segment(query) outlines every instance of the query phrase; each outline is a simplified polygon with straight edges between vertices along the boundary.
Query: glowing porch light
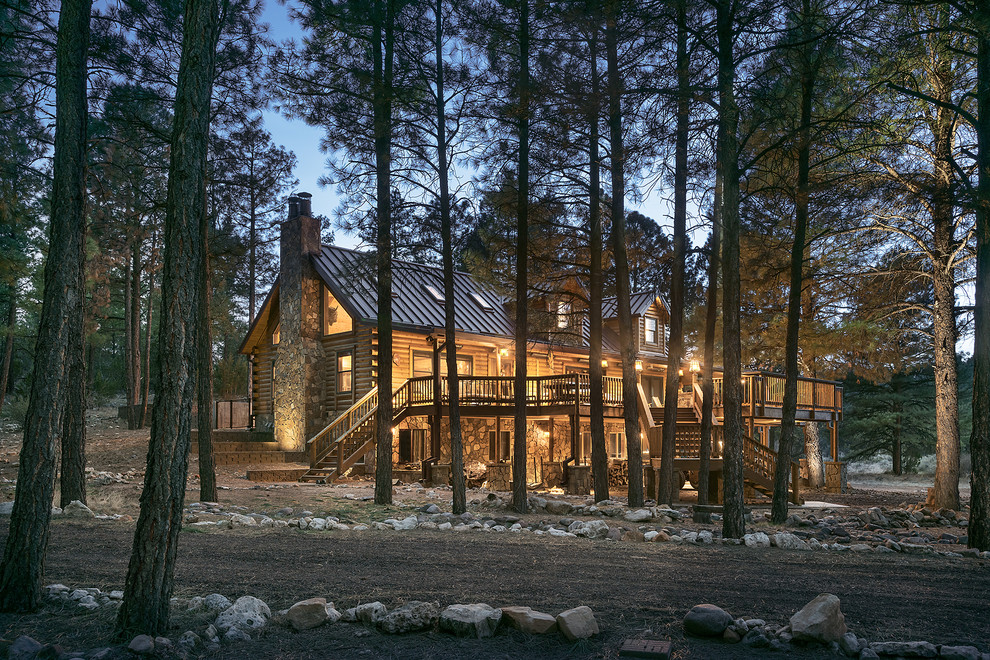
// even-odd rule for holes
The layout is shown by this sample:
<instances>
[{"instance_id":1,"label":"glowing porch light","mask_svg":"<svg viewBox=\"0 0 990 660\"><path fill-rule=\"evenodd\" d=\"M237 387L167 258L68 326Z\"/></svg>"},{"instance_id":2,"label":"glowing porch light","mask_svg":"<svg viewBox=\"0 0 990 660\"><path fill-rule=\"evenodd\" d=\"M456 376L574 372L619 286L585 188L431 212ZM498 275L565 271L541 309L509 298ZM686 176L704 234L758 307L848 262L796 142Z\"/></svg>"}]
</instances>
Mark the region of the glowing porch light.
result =
<instances>
[{"instance_id":1,"label":"glowing porch light","mask_svg":"<svg viewBox=\"0 0 990 660\"><path fill-rule=\"evenodd\" d=\"M635 367L636 371L643 371L644 365L643 367L643 362L640 360L636 360L635 363Z\"/></svg>"},{"instance_id":2,"label":"glowing porch light","mask_svg":"<svg viewBox=\"0 0 990 660\"><path fill-rule=\"evenodd\" d=\"M690 371L693 373L697 373L701 371L700 364L698 360L692 360L690 363Z\"/></svg>"},{"instance_id":3,"label":"glowing porch light","mask_svg":"<svg viewBox=\"0 0 990 660\"><path fill-rule=\"evenodd\" d=\"M508 349L504 348L500 348L498 351L499 356L504 357L508 356Z\"/></svg>"},{"instance_id":4,"label":"glowing porch light","mask_svg":"<svg viewBox=\"0 0 990 660\"><path fill-rule=\"evenodd\" d=\"M601 364L602 368L607 368L608 366L608 361L604 359L602 361L601 359Z\"/></svg>"},{"instance_id":5,"label":"glowing porch light","mask_svg":"<svg viewBox=\"0 0 990 660\"><path fill-rule=\"evenodd\" d=\"M678 375L682 377L683 377L684 373L683 369L679 369L678 371Z\"/></svg>"}]
</instances>

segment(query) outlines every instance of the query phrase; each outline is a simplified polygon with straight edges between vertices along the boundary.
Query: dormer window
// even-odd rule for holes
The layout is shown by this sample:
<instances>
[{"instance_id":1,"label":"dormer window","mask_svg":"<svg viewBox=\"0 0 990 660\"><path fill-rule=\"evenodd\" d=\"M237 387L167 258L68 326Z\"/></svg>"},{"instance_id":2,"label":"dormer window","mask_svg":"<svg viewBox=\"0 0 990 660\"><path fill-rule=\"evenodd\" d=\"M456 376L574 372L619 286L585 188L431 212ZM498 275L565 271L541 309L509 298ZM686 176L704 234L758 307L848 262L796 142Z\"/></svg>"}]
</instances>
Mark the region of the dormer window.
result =
<instances>
[{"instance_id":1,"label":"dormer window","mask_svg":"<svg viewBox=\"0 0 990 660\"><path fill-rule=\"evenodd\" d=\"M438 304L443 305L444 303L444 298L437 288L431 285L424 285L424 288L427 292Z\"/></svg>"},{"instance_id":2,"label":"dormer window","mask_svg":"<svg viewBox=\"0 0 990 660\"><path fill-rule=\"evenodd\" d=\"M656 345L658 342L658 322L657 318L647 317L643 320L645 321L644 342L648 344Z\"/></svg>"},{"instance_id":3,"label":"dormer window","mask_svg":"<svg viewBox=\"0 0 990 660\"><path fill-rule=\"evenodd\" d=\"M565 329L569 327L572 308L570 302L558 302L556 311L557 321L557 329Z\"/></svg>"}]
</instances>

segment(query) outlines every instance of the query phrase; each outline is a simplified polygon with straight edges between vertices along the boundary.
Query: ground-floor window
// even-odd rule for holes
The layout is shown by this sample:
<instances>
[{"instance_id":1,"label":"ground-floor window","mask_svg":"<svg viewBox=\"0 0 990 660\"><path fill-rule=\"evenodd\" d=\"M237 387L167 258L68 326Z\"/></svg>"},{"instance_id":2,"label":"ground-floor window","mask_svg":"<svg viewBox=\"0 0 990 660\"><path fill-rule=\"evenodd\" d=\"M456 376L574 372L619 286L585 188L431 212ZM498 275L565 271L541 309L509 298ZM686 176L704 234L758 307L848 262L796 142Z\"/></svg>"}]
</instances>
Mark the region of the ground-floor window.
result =
<instances>
[{"instance_id":1,"label":"ground-floor window","mask_svg":"<svg viewBox=\"0 0 990 660\"><path fill-rule=\"evenodd\" d=\"M511 432L506 430L498 431L489 431L489 459L494 462L508 461L511 457Z\"/></svg>"},{"instance_id":2,"label":"ground-floor window","mask_svg":"<svg viewBox=\"0 0 990 660\"><path fill-rule=\"evenodd\" d=\"M625 434L620 432L613 432L608 435L609 456L613 459L625 459L627 455Z\"/></svg>"},{"instance_id":3,"label":"ground-floor window","mask_svg":"<svg viewBox=\"0 0 990 660\"><path fill-rule=\"evenodd\" d=\"M426 458L426 450L427 434L426 429L399 429L399 462L406 463L414 463L422 461Z\"/></svg>"},{"instance_id":4,"label":"ground-floor window","mask_svg":"<svg viewBox=\"0 0 990 660\"><path fill-rule=\"evenodd\" d=\"M592 444L590 431L582 431L580 438L580 444L578 450L578 460L580 464L590 464L592 453Z\"/></svg>"}]
</instances>

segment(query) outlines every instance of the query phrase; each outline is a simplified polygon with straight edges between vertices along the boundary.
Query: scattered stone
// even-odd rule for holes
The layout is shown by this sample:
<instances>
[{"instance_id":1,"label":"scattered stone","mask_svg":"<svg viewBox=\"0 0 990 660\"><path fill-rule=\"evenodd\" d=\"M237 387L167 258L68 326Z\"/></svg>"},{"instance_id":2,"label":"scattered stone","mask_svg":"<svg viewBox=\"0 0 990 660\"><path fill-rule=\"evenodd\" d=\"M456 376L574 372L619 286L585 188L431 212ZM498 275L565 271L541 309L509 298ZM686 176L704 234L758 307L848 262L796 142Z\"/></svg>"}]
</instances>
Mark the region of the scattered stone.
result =
<instances>
[{"instance_id":1,"label":"scattered stone","mask_svg":"<svg viewBox=\"0 0 990 660\"><path fill-rule=\"evenodd\" d=\"M62 515L69 518L78 518L83 519L96 517L93 511L79 500L73 500L63 508Z\"/></svg>"},{"instance_id":2,"label":"scattered stone","mask_svg":"<svg viewBox=\"0 0 990 660\"><path fill-rule=\"evenodd\" d=\"M23 635L15 640L8 649L8 658L11 660L33 660L44 647L44 646L29 636Z\"/></svg>"},{"instance_id":3,"label":"scattered stone","mask_svg":"<svg viewBox=\"0 0 990 660\"><path fill-rule=\"evenodd\" d=\"M264 627L271 616L271 610L266 603L252 596L242 596L218 616L215 623L216 628L226 633L235 628L244 631L251 631Z\"/></svg>"},{"instance_id":4,"label":"scattered stone","mask_svg":"<svg viewBox=\"0 0 990 660\"><path fill-rule=\"evenodd\" d=\"M448 606L440 615L440 629L459 636L484 638L493 636L503 615L501 609L495 608L483 603L474 604L456 604Z\"/></svg>"},{"instance_id":5,"label":"scattered stone","mask_svg":"<svg viewBox=\"0 0 990 660\"><path fill-rule=\"evenodd\" d=\"M755 649L766 648L770 646L770 642L765 633L760 628L755 628L748 631L742 639L742 644Z\"/></svg>"},{"instance_id":6,"label":"scattered stone","mask_svg":"<svg viewBox=\"0 0 990 660\"><path fill-rule=\"evenodd\" d=\"M440 609L438 602L411 601L397 608L383 617L378 623L383 632L391 634L400 634L432 629L439 619Z\"/></svg>"},{"instance_id":7,"label":"scattered stone","mask_svg":"<svg viewBox=\"0 0 990 660\"><path fill-rule=\"evenodd\" d=\"M217 593L209 595L202 599L203 605L206 609L218 612L221 612L231 607L232 605L231 601L226 597Z\"/></svg>"},{"instance_id":8,"label":"scattered stone","mask_svg":"<svg viewBox=\"0 0 990 660\"><path fill-rule=\"evenodd\" d=\"M694 606L685 616L684 621L685 632L689 634L704 637L716 637L721 636L733 621L732 617L723 609L711 604L702 604Z\"/></svg>"},{"instance_id":9,"label":"scattered stone","mask_svg":"<svg viewBox=\"0 0 990 660\"><path fill-rule=\"evenodd\" d=\"M855 634L847 631L838 641L840 650L846 655L850 657L857 657L861 649L861 647Z\"/></svg>"},{"instance_id":10,"label":"scattered stone","mask_svg":"<svg viewBox=\"0 0 990 660\"><path fill-rule=\"evenodd\" d=\"M557 621L555 617L549 614L533 610L529 607L521 606L502 607L503 617L509 625L529 634L543 634L555 631L557 627Z\"/></svg>"},{"instance_id":11,"label":"scattered stone","mask_svg":"<svg viewBox=\"0 0 990 660\"><path fill-rule=\"evenodd\" d=\"M592 610L586 606L579 606L560 613L556 618L558 628L569 641L573 641L590 637L601 632Z\"/></svg>"},{"instance_id":12,"label":"scattered stone","mask_svg":"<svg viewBox=\"0 0 990 660\"><path fill-rule=\"evenodd\" d=\"M734 644L740 642L742 638L738 632L734 628L728 627L722 634L722 638L725 642Z\"/></svg>"},{"instance_id":13,"label":"scattered stone","mask_svg":"<svg viewBox=\"0 0 990 660\"><path fill-rule=\"evenodd\" d=\"M0 502L0 515L4 515L8 516L12 514L14 503L13 501L9 501L5 502Z\"/></svg>"},{"instance_id":14,"label":"scattered stone","mask_svg":"<svg viewBox=\"0 0 990 660\"><path fill-rule=\"evenodd\" d=\"M387 608L379 601L369 603L365 603L349 609L343 613L342 620L350 622L360 622L369 625L376 625L387 613Z\"/></svg>"},{"instance_id":15,"label":"scattered stone","mask_svg":"<svg viewBox=\"0 0 990 660\"><path fill-rule=\"evenodd\" d=\"M138 655L150 655L154 653L155 649L155 642L153 638L144 634L134 637L128 646L130 651Z\"/></svg>"},{"instance_id":16,"label":"scattered stone","mask_svg":"<svg viewBox=\"0 0 990 660\"><path fill-rule=\"evenodd\" d=\"M776 532L773 537L773 544L782 549L791 550L810 550L808 545L796 535L786 532Z\"/></svg>"},{"instance_id":17,"label":"scattered stone","mask_svg":"<svg viewBox=\"0 0 990 660\"><path fill-rule=\"evenodd\" d=\"M330 617L328 610L332 608L332 604L328 605L325 598L313 598L297 602L288 609L286 616L293 628L300 631L317 627L327 622Z\"/></svg>"},{"instance_id":18,"label":"scattered stone","mask_svg":"<svg viewBox=\"0 0 990 660\"><path fill-rule=\"evenodd\" d=\"M178 646L188 652L190 652L202 644L202 639L197 634L192 631L187 631L181 635L178 640Z\"/></svg>"},{"instance_id":19,"label":"scattered stone","mask_svg":"<svg viewBox=\"0 0 990 660\"><path fill-rule=\"evenodd\" d=\"M798 612L790 618L791 632L795 640L805 640L825 643L838 642L847 631L844 616L840 609L840 601L835 595L826 593L820 595L806 605Z\"/></svg>"},{"instance_id":20,"label":"scattered stone","mask_svg":"<svg viewBox=\"0 0 990 660\"><path fill-rule=\"evenodd\" d=\"M626 520L630 522L646 522L652 520L653 516L649 510L645 509L638 509L636 510L631 510L625 513L623 517Z\"/></svg>"},{"instance_id":21,"label":"scattered stone","mask_svg":"<svg viewBox=\"0 0 990 660\"><path fill-rule=\"evenodd\" d=\"M981 655L978 649L972 646L955 646L943 645L938 648L940 658L947 660L980 660Z\"/></svg>"},{"instance_id":22,"label":"scattered stone","mask_svg":"<svg viewBox=\"0 0 990 660\"><path fill-rule=\"evenodd\" d=\"M223 639L228 642L232 642L251 641L250 634L239 628L233 627L228 629L224 635Z\"/></svg>"},{"instance_id":23,"label":"scattered stone","mask_svg":"<svg viewBox=\"0 0 990 660\"><path fill-rule=\"evenodd\" d=\"M228 524L231 528L238 527L256 527L259 525L258 520L252 517L236 513L232 513Z\"/></svg>"},{"instance_id":24,"label":"scattered stone","mask_svg":"<svg viewBox=\"0 0 990 660\"><path fill-rule=\"evenodd\" d=\"M417 517L415 515L411 515L401 520L387 520L386 523L391 523L392 527L397 531L407 531L416 528L418 521Z\"/></svg>"},{"instance_id":25,"label":"scattered stone","mask_svg":"<svg viewBox=\"0 0 990 660\"><path fill-rule=\"evenodd\" d=\"M561 516L570 514L573 510L573 506L568 502L560 500L548 500L545 504L545 510L552 515L561 515Z\"/></svg>"},{"instance_id":26,"label":"scattered stone","mask_svg":"<svg viewBox=\"0 0 990 660\"><path fill-rule=\"evenodd\" d=\"M875 642L870 644L870 649L874 651L878 656L887 657L910 658L932 658L938 656L938 649L931 643L924 641L910 641L908 642Z\"/></svg>"}]
</instances>

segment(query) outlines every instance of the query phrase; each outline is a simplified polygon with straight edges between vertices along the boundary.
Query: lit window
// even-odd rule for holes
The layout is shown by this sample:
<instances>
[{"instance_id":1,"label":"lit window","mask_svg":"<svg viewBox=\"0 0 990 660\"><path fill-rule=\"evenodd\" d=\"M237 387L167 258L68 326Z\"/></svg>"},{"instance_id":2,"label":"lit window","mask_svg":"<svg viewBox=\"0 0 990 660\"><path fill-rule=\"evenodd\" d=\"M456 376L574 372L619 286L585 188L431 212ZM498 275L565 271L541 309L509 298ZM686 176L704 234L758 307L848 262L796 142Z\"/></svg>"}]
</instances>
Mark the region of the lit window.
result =
<instances>
[{"instance_id":1,"label":"lit window","mask_svg":"<svg viewBox=\"0 0 990 660\"><path fill-rule=\"evenodd\" d=\"M425 376L429 376L433 374L433 363L432 354L428 352L413 351L412 360L412 378Z\"/></svg>"},{"instance_id":2,"label":"lit window","mask_svg":"<svg viewBox=\"0 0 990 660\"><path fill-rule=\"evenodd\" d=\"M626 458L626 442L624 433L619 432L617 433L609 433L609 456L613 459L622 459Z\"/></svg>"},{"instance_id":3,"label":"lit window","mask_svg":"<svg viewBox=\"0 0 990 660\"><path fill-rule=\"evenodd\" d=\"M277 346L280 342L280 330L281 326L279 322L276 327L273 333L272 338L272 344Z\"/></svg>"},{"instance_id":4,"label":"lit window","mask_svg":"<svg viewBox=\"0 0 990 660\"><path fill-rule=\"evenodd\" d=\"M461 376L473 376L473 360L472 356L463 356L457 355L456 361L457 373Z\"/></svg>"},{"instance_id":5,"label":"lit window","mask_svg":"<svg viewBox=\"0 0 990 660\"><path fill-rule=\"evenodd\" d=\"M645 343L652 344L657 344L657 338L658 334L657 329L657 318L646 317L645 320L645 338L644 336Z\"/></svg>"},{"instance_id":6,"label":"lit window","mask_svg":"<svg viewBox=\"0 0 990 660\"><path fill-rule=\"evenodd\" d=\"M560 329L565 329L570 325L571 304L567 302L557 302L557 327Z\"/></svg>"},{"instance_id":7,"label":"lit window","mask_svg":"<svg viewBox=\"0 0 990 660\"><path fill-rule=\"evenodd\" d=\"M339 393L350 393L353 389L353 381L352 356L349 352L345 354L338 354L337 361L337 389Z\"/></svg>"},{"instance_id":8,"label":"lit window","mask_svg":"<svg viewBox=\"0 0 990 660\"><path fill-rule=\"evenodd\" d=\"M511 459L511 435L510 431L503 430L499 432L493 430L489 432L489 459L494 462L503 462Z\"/></svg>"}]
</instances>

